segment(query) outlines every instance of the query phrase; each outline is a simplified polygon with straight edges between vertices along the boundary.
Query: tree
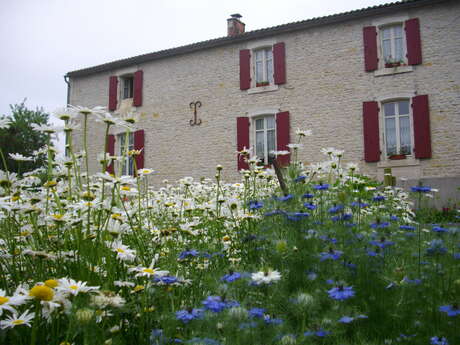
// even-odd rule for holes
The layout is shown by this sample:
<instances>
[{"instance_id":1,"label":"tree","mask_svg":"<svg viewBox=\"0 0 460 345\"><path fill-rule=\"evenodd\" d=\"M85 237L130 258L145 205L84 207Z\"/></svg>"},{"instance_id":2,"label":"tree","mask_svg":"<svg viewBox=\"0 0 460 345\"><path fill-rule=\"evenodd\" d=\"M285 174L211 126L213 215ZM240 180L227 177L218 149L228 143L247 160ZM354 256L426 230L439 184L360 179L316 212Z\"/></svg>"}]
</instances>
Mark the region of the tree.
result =
<instances>
[{"instance_id":1,"label":"tree","mask_svg":"<svg viewBox=\"0 0 460 345\"><path fill-rule=\"evenodd\" d=\"M37 155L33 153L47 144L47 135L43 133L36 131L31 127L33 123L40 125L48 125L49 114L45 113L43 108L37 107L35 111L27 109L24 99L20 104L10 105L11 113L10 117L11 121L9 128L0 129L0 137L1 149L6 159L7 169L11 172L21 173L35 169L44 165L45 159L45 155ZM17 161L10 158L9 153L17 153L36 159L33 161ZM0 166L3 171L4 168L3 163ZM2 118L6 117L3 114Z\"/></svg>"}]
</instances>

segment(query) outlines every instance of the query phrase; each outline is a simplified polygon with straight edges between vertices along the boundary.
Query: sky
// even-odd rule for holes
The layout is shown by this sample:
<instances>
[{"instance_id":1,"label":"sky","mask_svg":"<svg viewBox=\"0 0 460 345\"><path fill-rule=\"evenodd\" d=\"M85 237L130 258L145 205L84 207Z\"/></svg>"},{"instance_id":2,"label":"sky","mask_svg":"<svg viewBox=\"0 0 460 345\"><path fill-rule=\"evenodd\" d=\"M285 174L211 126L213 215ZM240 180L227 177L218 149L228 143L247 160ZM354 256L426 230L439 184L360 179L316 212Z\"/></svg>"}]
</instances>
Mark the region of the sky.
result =
<instances>
[{"instance_id":1,"label":"sky","mask_svg":"<svg viewBox=\"0 0 460 345\"><path fill-rule=\"evenodd\" d=\"M367 7L390 2L391 0L235 0L228 1L210 0L14 0L0 0L0 116L10 114L9 104L19 103L26 99L26 107L33 109L40 106L50 113L66 104L67 86L64 81L64 76L67 72L93 66L111 61L219 37L226 36L227 20L231 14L240 13L248 31Z\"/></svg>"}]
</instances>

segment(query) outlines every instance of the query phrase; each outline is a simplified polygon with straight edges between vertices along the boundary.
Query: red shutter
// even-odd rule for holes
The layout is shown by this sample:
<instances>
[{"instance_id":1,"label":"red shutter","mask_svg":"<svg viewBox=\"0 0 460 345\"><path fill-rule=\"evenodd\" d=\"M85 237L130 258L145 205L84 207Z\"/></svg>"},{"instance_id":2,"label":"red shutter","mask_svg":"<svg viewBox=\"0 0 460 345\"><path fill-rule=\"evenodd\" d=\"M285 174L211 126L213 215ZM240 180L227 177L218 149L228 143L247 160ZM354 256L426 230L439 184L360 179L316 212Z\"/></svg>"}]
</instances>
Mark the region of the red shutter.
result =
<instances>
[{"instance_id":1,"label":"red shutter","mask_svg":"<svg viewBox=\"0 0 460 345\"><path fill-rule=\"evenodd\" d=\"M420 95L412 98L412 106L414 129L414 146L415 158L431 158L431 144L430 129L429 108L428 95Z\"/></svg>"},{"instance_id":2,"label":"red shutter","mask_svg":"<svg viewBox=\"0 0 460 345\"><path fill-rule=\"evenodd\" d=\"M144 130L138 130L134 132L134 149L137 150L141 150L140 154L135 156L136 165L136 169L143 169L144 167L144 151L145 153L144 144Z\"/></svg>"},{"instance_id":3,"label":"red shutter","mask_svg":"<svg viewBox=\"0 0 460 345\"><path fill-rule=\"evenodd\" d=\"M107 140L107 151L111 157L115 155L115 136L113 135L108 135ZM110 174L114 174L114 162L112 161L110 165L107 166L106 171L110 173Z\"/></svg>"},{"instance_id":4,"label":"red shutter","mask_svg":"<svg viewBox=\"0 0 460 345\"><path fill-rule=\"evenodd\" d=\"M116 110L117 106L117 88L118 80L117 76L110 76L109 83L109 101L108 110L111 111Z\"/></svg>"},{"instance_id":5,"label":"red shutter","mask_svg":"<svg viewBox=\"0 0 460 345\"><path fill-rule=\"evenodd\" d=\"M365 67L365 71L372 71L376 70L378 66L377 43L377 31L375 26L369 26L363 28L364 53Z\"/></svg>"},{"instance_id":6,"label":"red shutter","mask_svg":"<svg viewBox=\"0 0 460 345\"><path fill-rule=\"evenodd\" d=\"M143 78L143 70L139 70L134 73L133 88L133 106L134 106L138 107L142 105L142 98Z\"/></svg>"},{"instance_id":7,"label":"red shutter","mask_svg":"<svg viewBox=\"0 0 460 345\"><path fill-rule=\"evenodd\" d=\"M407 56L409 65L414 65L421 64L422 62L421 40L419 18L414 18L406 21L405 26L407 46Z\"/></svg>"},{"instance_id":8,"label":"red shutter","mask_svg":"<svg viewBox=\"0 0 460 345\"><path fill-rule=\"evenodd\" d=\"M368 102L363 102L363 120L364 142L364 154L366 162L376 162L380 160L380 154L379 131L379 112L378 103L374 101Z\"/></svg>"},{"instance_id":9,"label":"red shutter","mask_svg":"<svg viewBox=\"0 0 460 345\"><path fill-rule=\"evenodd\" d=\"M237 151L243 150L244 148L249 149L249 117L237 117ZM244 157L238 154L237 160L237 164L238 170L249 169L248 163L244 159Z\"/></svg>"},{"instance_id":10,"label":"red shutter","mask_svg":"<svg viewBox=\"0 0 460 345\"><path fill-rule=\"evenodd\" d=\"M246 49L244 50L240 50L240 89L242 90L246 90L250 88L250 84L251 80L250 75L250 50Z\"/></svg>"},{"instance_id":11,"label":"red shutter","mask_svg":"<svg viewBox=\"0 0 460 345\"><path fill-rule=\"evenodd\" d=\"M281 42L279 43L274 44L273 48L274 70L274 83L277 84L282 84L286 83L286 76L285 53L285 42Z\"/></svg>"},{"instance_id":12,"label":"red shutter","mask_svg":"<svg viewBox=\"0 0 460 345\"><path fill-rule=\"evenodd\" d=\"M277 148L278 151L289 151L288 145L290 142L290 133L289 116L289 112L281 112L276 114L276 126ZM289 165L290 161L290 155L286 155L278 156L278 162L282 165Z\"/></svg>"}]
</instances>

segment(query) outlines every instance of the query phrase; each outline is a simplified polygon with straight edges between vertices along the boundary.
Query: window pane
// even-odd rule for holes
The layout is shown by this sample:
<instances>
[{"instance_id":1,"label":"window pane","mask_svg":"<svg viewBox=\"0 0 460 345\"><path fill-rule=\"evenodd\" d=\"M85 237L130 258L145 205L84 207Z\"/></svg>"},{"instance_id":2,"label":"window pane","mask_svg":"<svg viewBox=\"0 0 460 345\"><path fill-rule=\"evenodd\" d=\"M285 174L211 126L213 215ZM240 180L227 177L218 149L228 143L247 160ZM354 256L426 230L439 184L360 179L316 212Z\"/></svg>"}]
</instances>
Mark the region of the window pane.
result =
<instances>
[{"instance_id":1,"label":"window pane","mask_svg":"<svg viewBox=\"0 0 460 345\"><path fill-rule=\"evenodd\" d=\"M402 115L409 114L409 101L400 101L398 105L399 107L399 114Z\"/></svg>"},{"instance_id":2,"label":"window pane","mask_svg":"<svg viewBox=\"0 0 460 345\"><path fill-rule=\"evenodd\" d=\"M394 36L397 37L402 37L402 26L398 25L396 26L394 26Z\"/></svg>"},{"instance_id":3,"label":"window pane","mask_svg":"<svg viewBox=\"0 0 460 345\"><path fill-rule=\"evenodd\" d=\"M384 40L383 43L383 52L384 60L386 61L390 59L392 59L391 45L391 41L389 40Z\"/></svg>"},{"instance_id":4,"label":"window pane","mask_svg":"<svg viewBox=\"0 0 460 345\"><path fill-rule=\"evenodd\" d=\"M275 130L268 130L267 133L267 139L268 153L269 153L276 150L275 143Z\"/></svg>"},{"instance_id":5,"label":"window pane","mask_svg":"<svg viewBox=\"0 0 460 345\"><path fill-rule=\"evenodd\" d=\"M257 61L262 61L263 59L263 54L264 54L263 50L257 50L255 53L256 62Z\"/></svg>"},{"instance_id":6,"label":"window pane","mask_svg":"<svg viewBox=\"0 0 460 345\"><path fill-rule=\"evenodd\" d=\"M402 38L399 38L395 39L395 58L397 61L401 61L403 58L403 49Z\"/></svg>"},{"instance_id":7,"label":"window pane","mask_svg":"<svg viewBox=\"0 0 460 345\"><path fill-rule=\"evenodd\" d=\"M273 84L273 78L274 80L273 71L273 60L271 59L272 60L267 60L267 69L266 74L267 72L267 82L268 80L270 84Z\"/></svg>"},{"instance_id":8,"label":"window pane","mask_svg":"<svg viewBox=\"0 0 460 345\"><path fill-rule=\"evenodd\" d=\"M411 152L410 128L410 121L409 116L404 116L399 118L400 130L400 136L401 154L410 154Z\"/></svg>"},{"instance_id":9,"label":"window pane","mask_svg":"<svg viewBox=\"0 0 460 345\"><path fill-rule=\"evenodd\" d=\"M391 36L391 27L386 27L388 28L384 28L381 30L382 38L385 39L389 39Z\"/></svg>"},{"instance_id":10,"label":"window pane","mask_svg":"<svg viewBox=\"0 0 460 345\"><path fill-rule=\"evenodd\" d=\"M263 78L263 64L260 60L260 62L256 62L256 82L260 82L264 81Z\"/></svg>"},{"instance_id":11,"label":"window pane","mask_svg":"<svg viewBox=\"0 0 460 345\"><path fill-rule=\"evenodd\" d=\"M384 106L384 112L385 116L394 116L395 114L395 103L386 103L382 106Z\"/></svg>"},{"instance_id":12,"label":"window pane","mask_svg":"<svg viewBox=\"0 0 460 345\"><path fill-rule=\"evenodd\" d=\"M267 129L270 129L275 128L275 120L274 116L270 116L266 118L267 124Z\"/></svg>"},{"instance_id":13,"label":"window pane","mask_svg":"<svg viewBox=\"0 0 460 345\"><path fill-rule=\"evenodd\" d=\"M260 131L262 132L256 132L256 156L259 158L264 159L265 155L264 148L264 132Z\"/></svg>"},{"instance_id":14,"label":"window pane","mask_svg":"<svg viewBox=\"0 0 460 345\"><path fill-rule=\"evenodd\" d=\"M264 120L263 118L261 119L257 119L256 122L256 130L259 130L264 129Z\"/></svg>"},{"instance_id":15,"label":"window pane","mask_svg":"<svg viewBox=\"0 0 460 345\"><path fill-rule=\"evenodd\" d=\"M397 154L396 139L395 118L388 118L386 119L385 120L385 128L386 146L386 150L388 155Z\"/></svg>"}]
</instances>

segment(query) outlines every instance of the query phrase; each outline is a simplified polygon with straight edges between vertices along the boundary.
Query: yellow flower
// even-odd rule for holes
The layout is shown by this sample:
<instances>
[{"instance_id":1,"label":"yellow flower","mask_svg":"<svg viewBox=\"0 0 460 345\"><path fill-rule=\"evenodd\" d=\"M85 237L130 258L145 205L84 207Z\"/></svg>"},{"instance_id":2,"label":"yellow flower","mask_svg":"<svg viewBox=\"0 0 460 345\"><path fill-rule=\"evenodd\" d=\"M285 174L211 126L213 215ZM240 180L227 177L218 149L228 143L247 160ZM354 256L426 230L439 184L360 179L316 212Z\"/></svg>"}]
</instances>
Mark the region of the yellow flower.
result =
<instances>
[{"instance_id":1,"label":"yellow flower","mask_svg":"<svg viewBox=\"0 0 460 345\"><path fill-rule=\"evenodd\" d=\"M133 290L133 292L138 292L144 290L145 287L142 285L136 285Z\"/></svg>"},{"instance_id":2,"label":"yellow flower","mask_svg":"<svg viewBox=\"0 0 460 345\"><path fill-rule=\"evenodd\" d=\"M44 282L45 285L51 288L54 288L58 286L59 285L58 281L53 279L49 279Z\"/></svg>"},{"instance_id":3,"label":"yellow flower","mask_svg":"<svg viewBox=\"0 0 460 345\"><path fill-rule=\"evenodd\" d=\"M48 188L53 187L57 185L57 182L52 180L48 181L44 184L44 187Z\"/></svg>"},{"instance_id":4,"label":"yellow flower","mask_svg":"<svg viewBox=\"0 0 460 345\"><path fill-rule=\"evenodd\" d=\"M54 295L54 291L49 287L45 285L36 285L29 291L29 295L37 299L45 301L49 301L53 299Z\"/></svg>"},{"instance_id":5,"label":"yellow flower","mask_svg":"<svg viewBox=\"0 0 460 345\"><path fill-rule=\"evenodd\" d=\"M225 242L232 240L231 239L229 235L224 235L226 236L223 236L222 240Z\"/></svg>"}]
</instances>

